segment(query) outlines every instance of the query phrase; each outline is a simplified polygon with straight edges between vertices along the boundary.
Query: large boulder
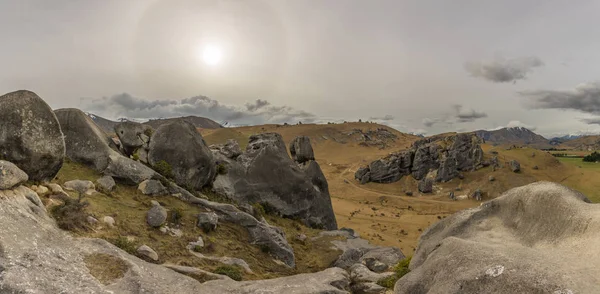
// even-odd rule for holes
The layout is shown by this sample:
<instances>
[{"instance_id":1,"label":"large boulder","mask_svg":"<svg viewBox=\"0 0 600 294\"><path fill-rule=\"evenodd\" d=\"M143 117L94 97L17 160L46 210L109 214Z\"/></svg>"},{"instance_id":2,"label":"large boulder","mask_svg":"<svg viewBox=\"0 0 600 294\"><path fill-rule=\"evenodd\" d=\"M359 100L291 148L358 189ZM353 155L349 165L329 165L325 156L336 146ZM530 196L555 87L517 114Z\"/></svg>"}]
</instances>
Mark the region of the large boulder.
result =
<instances>
[{"instance_id":1,"label":"large boulder","mask_svg":"<svg viewBox=\"0 0 600 294\"><path fill-rule=\"evenodd\" d=\"M309 137L305 136L299 136L294 139L290 144L289 150L293 160L298 163L303 163L308 161L315 160L313 149L311 145Z\"/></svg>"},{"instance_id":2,"label":"large boulder","mask_svg":"<svg viewBox=\"0 0 600 294\"><path fill-rule=\"evenodd\" d=\"M521 166L520 168L520 163L518 161L514 160L513 160L509 162L511 170L511 171L516 173L519 172L520 172Z\"/></svg>"},{"instance_id":3,"label":"large boulder","mask_svg":"<svg viewBox=\"0 0 600 294\"><path fill-rule=\"evenodd\" d=\"M210 145L209 148L218 152L227 158L231 159L235 159L240 155L242 154L242 151L237 141L233 139L228 139L226 143L224 144L218 144Z\"/></svg>"},{"instance_id":4,"label":"large boulder","mask_svg":"<svg viewBox=\"0 0 600 294\"><path fill-rule=\"evenodd\" d=\"M148 145L150 138L154 131L151 126L135 122L126 121L115 125L114 130L120 141L122 147L124 151L127 156L133 155L138 149Z\"/></svg>"},{"instance_id":5,"label":"large boulder","mask_svg":"<svg viewBox=\"0 0 600 294\"><path fill-rule=\"evenodd\" d=\"M11 162L25 172L31 181L48 181L54 178L62 166L65 154L65 144L59 123L51 108L35 93L25 90L21 90L0 96L0 120L2 124L0 131L0 158Z\"/></svg>"},{"instance_id":6,"label":"large boulder","mask_svg":"<svg viewBox=\"0 0 600 294\"><path fill-rule=\"evenodd\" d=\"M103 171L105 175L108 175L123 183L130 185L137 185L146 180L160 176L155 171L142 163L123 156L119 154L113 154L109 156L109 163L105 170Z\"/></svg>"},{"instance_id":7,"label":"large boulder","mask_svg":"<svg viewBox=\"0 0 600 294\"><path fill-rule=\"evenodd\" d=\"M156 130L151 139L150 144L148 158L150 165L155 166L163 162L171 167L172 176L176 183L181 186L190 187L199 190L212 182L216 174L216 166L214 157L200 134L193 125L185 121L178 121L162 125Z\"/></svg>"},{"instance_id":8,"label":"large boulder","mask_svg":"<svg viewBox=\"0 0 600 294\"><path fill-rule=\"evenodd\" d=\"M11 162L0 160L0 190L9 189L22 183L28 181L28 175Z\"/></svg>"},{"instance_id":9,"label":"large boulder","mask_svg":"<svg viewBox=\"0 0 600 294\"><path fill-rule=\"evenodd\" d=\"M600 243L600 208L593 204L583 195L559 184L547 182L538 182L510 190L494 200L489 201L476 208L465 210L443 219L424 232L410 264L411 272L399 280L394 288L396 293L595 293L599 291L598 280L600 270L592 265L600 263L600 255L596 254L596 249Z\"/></svg>"},{"instance_id":10,"label":"large boulder","mask_svg":"<svg viewBox=\"0 0 600 294\"><path fill-rule=\"evenodd\" d=\"M309 226L328 229L336 229L337 225L333 211L327 182L317 162L313 160L296 163L291 159L281 136L276 133L266 133L251 136L245 152L234 160L228 158L224 155L215 150L215 158L227 166L227 173L218 175L213 185L214 191L224 194L236 202L250 204L258 203L267 205L282 216L299 219Z\"/></svg>"},{"instance_id":11,"label":"large boulder","mask_svg":"<svg viewBox=\"0 0 600 294\"><path fill-rule=\"evenodd\" d=\"M117 148L112 139L94 123L92 119L79 109L70 108L68 109L59 109L54 112L60 123L63 132L66 145L66 155L71 161L81 163L101 172L105 170L109 163L109 157L112 155L117 155Z\"/></svg>"}]
</instances>

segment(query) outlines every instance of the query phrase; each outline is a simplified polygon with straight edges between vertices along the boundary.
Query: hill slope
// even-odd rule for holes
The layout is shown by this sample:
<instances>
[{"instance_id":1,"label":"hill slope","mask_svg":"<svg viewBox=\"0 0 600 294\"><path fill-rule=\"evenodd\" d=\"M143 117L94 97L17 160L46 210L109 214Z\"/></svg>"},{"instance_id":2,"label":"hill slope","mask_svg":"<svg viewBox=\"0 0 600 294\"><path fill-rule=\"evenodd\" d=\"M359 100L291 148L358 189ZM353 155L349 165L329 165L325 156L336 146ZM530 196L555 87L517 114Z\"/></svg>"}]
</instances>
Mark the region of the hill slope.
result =
<instances>
[{"instance_id":1,"label":"hill slope","mask_svg":"<svg viewBox=\"0 0 600 294\"><path fill-rule=\"evenodd\" d=\"M526 128L520 127L512 127L508 128L504 128L490 131L484 130L475 131L474 133L481 138L485 140L485 142L495 145L525 145L537 148L550 148L551 146L548 140L541 136Z\"/></svg>"},{"instance_id":2,"label":"hill slope","mask_svg":"<svg viewBox=\"0 0 600 294\"><path fill-rule=\"evenodd\" d=\"M113 121L99 116L91 113L86 113L104 132L109 133L114 133L114 127L120 122Z\"/></svg>"},{"instance_id":3,"label":"hill slope","mask_svg":"<svg viewBox=\"0 0 600 294\"><path fill-rule=\"evenodd\" d=\"M592 135L590 136L583 136L560 144L558 148L566 149L570 149L586 151L600 150L600 135Z\"/></svg>"}]
</instances>

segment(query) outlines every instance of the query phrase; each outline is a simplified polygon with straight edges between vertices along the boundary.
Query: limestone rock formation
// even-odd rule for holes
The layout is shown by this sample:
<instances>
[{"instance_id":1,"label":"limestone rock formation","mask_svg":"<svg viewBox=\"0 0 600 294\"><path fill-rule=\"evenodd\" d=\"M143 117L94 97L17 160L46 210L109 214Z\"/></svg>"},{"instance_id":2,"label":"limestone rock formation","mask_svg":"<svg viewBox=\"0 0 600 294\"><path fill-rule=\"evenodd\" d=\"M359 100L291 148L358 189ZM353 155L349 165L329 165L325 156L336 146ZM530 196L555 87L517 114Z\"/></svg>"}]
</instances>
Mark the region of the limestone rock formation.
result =
<instances>
[{"instance_id":1,"label":"limestone rock formation","mask_svg":"<svg viewBox=\"0 0 600 294\"><path fill-rule=\"evenodd\" d=\"M207 213L202 213L198 214L198 219L197 226L203 229L204 232L208 232L213 231L217 229L218 221L218 216L216 213L212 212L205 212Z\"/></svg>"},{"instance_id":2,"label":"limestone rock formation","mask_svg":"<svg viewBox=\"0 0 600 294\"><path fill-rule=\"evenodd\" d=\"M116 184L114 180L111 176L104 176L95 181L99 189L104 192L110 192L114 190L116 186Z\"/></svg>"},{"instance_id":3,"label":"limestone rock formation","mask_svg":"<svg viewBox=\"0 0 600 294\"><path fill-rule=\"evenodd\" d=\"M227 144L218 144L210 145L209 147L213 153L217 151L221 154L227 158L232 159L236 159L238 156L242 154L242 151L237 141L233 139L228 139L226 143Z\"/></svg>"},{"instance_id":4,"label":"limestone rock formation","mask_svg":"<svg viewBox=\"0 0 600 294\"><path fill-rule=\"evenodd\" d=\"M515 172L516 173L520 171L520 163L518 161L514 160L512 160L511 162L510 160L509 166L510 164L511 171Z\"/></svg>"},{"instance_id":5,"label":"limestone rock formation","mask_svg":"<svg viewBox=\"0 0 600 294\"><path fill-rule=\"evenodd\" d=\"M152 203L152 208L147 212L147 216L146 218L148 225L152 226L153 227L159 227L163 224L164 224L167 218L167 210L163 207L157 202L153 200Z\"/></svg>"},{"instance_id":6,"label":"limestone rock formation","mask_svg":"<svg viewBox=\"0 0 600 294\"><path fill-rule=\"evenodd\" d=\"M284 217L298 218L308 225L328 229L336 229L337 225L333 211L327 182L317 162L313 160L296 163L289 156L281 135L274 133L266 133L251 136L245 152L234 160L216 150L213 150L218 161L226 165L227 173L218 175L213 184L213 189L217 192L225 195L235 201L247 204L267 204ZM310 143L304 140L302 144Z\"/></svg>"},{"instance_id":7,"label":"limestone rock formation","mask_svg":"<svg viewBox=\"0 0 600 294\"><path fill-rule=\"evenodd\" d=\"M148 148L148 144L151 136L154 131L151 126L135 122L127 121L115 125L114 130L120 141L123 149L125 153L125 155L130 156L134 154L138 149L143 147Z\"/></svg>"},{"instance_id":8,"label":"limestone rock formation","mask_svg":"<svg viewBox=\"0 0 600 294\"><path fill-rule=\"evenodd\" d=\"M163 161L171 167L172 175L175 182L181 186L192 187L197 190L201 189L212 182L216 173L216 164L213 156L199 132L190 123L183 121L177 121L175 122L161 125L155 132L151 138L148 159L151 166L156 166L158 163Z\"/></svg>"},{"instance_id":9,"label":"limestone rock formation","mask_svg":"<svg viewBox=\"0 0 600 294\"><path fill-rule=\"evenodd\" d=\"M423 179L418 183L418 190L423 193L431 193L433 190L433 179L432 179L428 177Z\"/></svg>"},{"instance_id":10,"label":"limestone rock formation","mask_svg":"<svg viewBox=\"0 0 600 294\"><path fill-rule=\"evenodd\" d=\"M309 161L315 161L314 153L309 137L305 136L299 136L294 139L290 144L289 149L293 160L298 163L303 163Z\"/></svg>"},{"instance_id":11,"label":"limestone rock formation","mask_svg":"<svg viewBox=\"0 0 600 294\"><path fill-rule=\"evenodd\" d=\"M168 194L168 191L164 185L159 181L150 179L151 180L146 180L140 183L138 187L138 189L142 194L152 196L163 196Z\"/></svg>"},{"instance_id":12,"label":"limestone rock formation","mask_svg":"<svg viewBox=\"0 0 600 294\"><path fill-rule=\"evenodd\" d=\"M85 113L78 109L69 108L71 109L59 109L54 112L60 124L60 126L64 134L64 138L66 146L66 156L71 160L89 166L98 171L102 172L108 165L110 155L117 154L117 148L112 139L97 126Z\"/></svg>"},{"instance_id":13,"label":"limestone rock formation","mask_svg":"<svg viewBox=\"0 0 600 294\"><path fill-rule=\"evenodd\" d=\"M0 160L0 190L9 189L22 183L28 181L28 175L11 162Z\"/></svg>"},{"instance_id":14,"label":"limestone rock formation","mask_svg":"<svg viewBox=\"0 0 600 294\"><path fill-rule=\"evenodd\" d=\"M559 184L547 182L538 182L509 190L501 196L476 208L465 210L443 219L423 233L410 265L411 272L398 281L395 287L395 293L564 293L594 293L598 291L599 270L591 265L600 263L600 258L595 249L600 242L600 208L593 204L583 195ZM461 270L448 270L459 266Z\"/></svg>"},{"instance_id":15,"label":"limestone rock formation","mask_svg":"<svg viewBox=\"0 0 600 294\"><path fill-rule=\"evenodd\" d=\"M477 169L482 167L483 152L479 144L479 140L476 135L463 133L449 136L436 136L423 139L415 142L410 149L403 151L393 153L384 158L373 161L367 167L363 167L357 170L354 177L362 184L369 182L385 183L389 183L397 181L407 175L411 175L417 180L422 180L434 170L436 175L435 180L439 182L445 182L459 176L461 171L468 171Z\"/></svg>"},{"instance_id":16,"label":"limestone rock formation","mask_svg":"<svg viewBox=\"0 0 600 294\"><path fill-rule=\"evenodd\" d=\"M25 172L31 181L48 181L54 178L62 166L65 154L65 144L59 123L51 108L35 93L25 90L21 90L0 96L0 120L2 124L0 131L0 158L11 162Z\"/></svg>"}]
</instances>

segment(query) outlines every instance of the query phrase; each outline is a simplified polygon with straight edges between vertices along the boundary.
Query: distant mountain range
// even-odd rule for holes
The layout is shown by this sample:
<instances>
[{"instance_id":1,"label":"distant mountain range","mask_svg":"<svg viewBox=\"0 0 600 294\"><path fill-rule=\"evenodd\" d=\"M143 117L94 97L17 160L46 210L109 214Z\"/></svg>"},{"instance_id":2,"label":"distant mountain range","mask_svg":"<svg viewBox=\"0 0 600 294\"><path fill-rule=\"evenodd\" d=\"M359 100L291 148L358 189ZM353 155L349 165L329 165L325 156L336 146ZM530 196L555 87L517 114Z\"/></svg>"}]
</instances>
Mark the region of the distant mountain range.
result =
<instances>
[{"instance_id":1,"label":"distant mountain range","mask_svg":"<svg viewBox=\"0 0 600 294\"><path fill-rule=\"evenodd\" d=\"M152 119L146 122L141 123L149 125L156 129L161 125L167 123L173 122L179 120L184 120L189 122L197 128L210 129L215 129L224 127L218 123L210 119L202 117L194 116L188 116L184 117L162 119ZM120 122L113 121L99 116L91 113L86 113L101 129L108 133L114 133L114 127Z\"/></svg>"},{"instance_id":2,"label":"distant mountain range","mask_svg":"<svg viewBox=\"0 0 600 294\"><path fill-rule=\"evenodd\" d=\"M564 143L570 141L583 137L585 136L583 135L567 135L559 137L554 137L550 139L549 138L549 143L556 146Z\"/></svg>"},{"instance_id":3,"label":"distant mountain range","mask_svg":"<svg viewBox=\"0 0 600 294\"><path fill-rule=\"evenodd\" d=\"M524 127L509 127L495 130L483 130L475 131L474 133L488 144L499 145L526 145L535 148L551 148L552 146L549 140L538 134Z\"/></svg>"}]
</instances>

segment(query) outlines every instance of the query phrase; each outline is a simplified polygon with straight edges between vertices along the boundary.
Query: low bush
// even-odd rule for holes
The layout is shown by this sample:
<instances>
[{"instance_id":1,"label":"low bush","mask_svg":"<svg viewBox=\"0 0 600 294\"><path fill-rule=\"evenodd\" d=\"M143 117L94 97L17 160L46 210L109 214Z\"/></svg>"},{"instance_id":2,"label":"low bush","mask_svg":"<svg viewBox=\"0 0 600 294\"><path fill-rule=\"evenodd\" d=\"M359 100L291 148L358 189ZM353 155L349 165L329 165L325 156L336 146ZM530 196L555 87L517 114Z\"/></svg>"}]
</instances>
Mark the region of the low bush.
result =
<instances>
[{"instance_id":1,"label":"low bush","mask_svg":"<svg viewBox=\"0 0 600 294\"><path fill-rule=\"evenodd\" d=\"M241 281L243 277L241 269L238 267L229 265L225 265L217 268L212 272L214 273L224 275L225 275L236 281Z\"/></svg>"},{"instance_id":2,"label":"low bush","mask_svg":"<svg viewBox=\"0 0 600 294\"><path fill-rule=\"evenodd\" d=\"M160 174L167 178L172 178L173 176L172 168L170 164L163 160L157 162L155 163L157 164L153 165L153 169Z\"/></svg>"},{"instance_id":3,"label":"low bush","mask_svg":"<svg viewBox=\"0 0 600 294\"><path fill-rule=\"evenodd\" d=\"M389 289L393 289L397 281L405 275L409 273L410 272L409 265L412 257L408 257L398 263L394 268L394 274L386 278L380 279L382 280L377 281L377 284L383 287L385 287Z\"/></svg>"},{"instance_id":4,"label":"low bush","mask_svg":"<svg viewBox=\"0 0 600 294\"><path fill-rule=\"evenodd\" d=\"M85 230L89 230L89 224L87 220L88 214L86 209L89 205L88 202L83 200L83 196L81 195L76 199L70 197L66 195L62 195L58 197L63 203L60 205L55 206L51 208L50 212L56 221L59 228L70 231Z\"/></svg>"},{"instance_id":5,"label":"low bush","mask_svg":"<svg viewBox=\"0 0 600 294\"><path fill-rule=\"evenodd\" d=\"M120 235L117 239L113 240L113 244L123 250L130 254L135 255L137 251L137 250L136 246L134 242L130 241L125 237Z\"/></svg>"}]
</instances>

